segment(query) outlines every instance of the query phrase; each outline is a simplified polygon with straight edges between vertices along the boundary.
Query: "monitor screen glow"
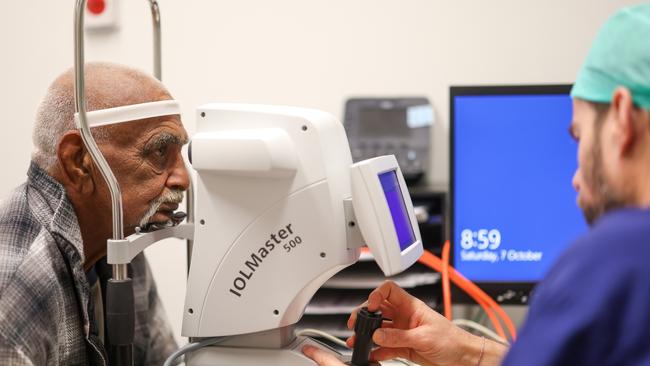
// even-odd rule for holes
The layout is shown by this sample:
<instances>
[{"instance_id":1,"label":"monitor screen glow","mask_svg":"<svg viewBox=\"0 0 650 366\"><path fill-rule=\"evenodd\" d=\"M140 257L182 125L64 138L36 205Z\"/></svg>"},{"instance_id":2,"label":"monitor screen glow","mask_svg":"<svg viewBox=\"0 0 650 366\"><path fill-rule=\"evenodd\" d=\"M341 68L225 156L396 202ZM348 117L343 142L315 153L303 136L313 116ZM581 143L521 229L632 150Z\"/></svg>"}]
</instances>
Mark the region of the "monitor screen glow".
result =
<instances>
[{"instance_id":1,"label":"monitor screen glow","mask_svg":"<svg viewBox=\"0 0 650 366\"><path fill-rule=\"evenodd\" d=\"M572 140L567 132L572 116L572 103L569 94L499 94L487 95L452 95L453 120L452 161L452 229L453 260L455 267L470 280L480 282L538 282L566 247L587 228L576 202L576 196L571 183L576 167L577 144Z\"/></svg>"},{"instance_id":2,"label":"monitor screen glow","mask_svg":"<svg viewBox=\"0 0 650 366\"><path fill-rule=\"evenodd\" d=\"M415 236L403 198L395 169L378 175L390 212L400 247L400 251L405 250L416 241Z\"/></svg>"}]
</instances>

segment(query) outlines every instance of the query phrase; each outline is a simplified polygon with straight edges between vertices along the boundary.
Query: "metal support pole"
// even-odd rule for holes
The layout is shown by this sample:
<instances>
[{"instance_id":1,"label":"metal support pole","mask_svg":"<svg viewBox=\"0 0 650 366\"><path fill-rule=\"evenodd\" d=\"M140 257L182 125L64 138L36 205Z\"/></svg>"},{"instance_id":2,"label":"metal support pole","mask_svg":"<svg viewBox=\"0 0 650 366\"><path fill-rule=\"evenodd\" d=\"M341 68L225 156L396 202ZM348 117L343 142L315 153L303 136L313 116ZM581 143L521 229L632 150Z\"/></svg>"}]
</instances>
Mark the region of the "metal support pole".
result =
<instances>
[{"instance_id":1,"label":"metal support pole","mask_svg":"<svg viewBox=\"0 0 650 366\"><path fill-rule=\"evenodd\" d=\"M75 108L79 116L79 128L83 142L102 175L110 191L111 199L113 240L124 240L123 219L123 207L120 187L110 167L98 147L92 135L88 124L85 93L84 40L84 16L87 0L76 0L75 4L74 25L74 42ZM133 365L132 353L134 334L134 302L133 285L128 273L128 264L117 264L112 266L112 276L107 285L106 313L107 339L107 347L109 351L109 363L115 365ZM154 74L156 78L161 79L161 40L160 13L158 4L156 0L149 0L153 22L154 54Z\"/></svg>"},{"instance_id":2,"label":"metal support pole","mask_svg":"<svg viewBox=\"0 0 650 366\"><path fill-rule=\"evenodd\" d=\"M186 223L194 223L195 219L194 211L193 207L194 201L194 186L192 183L191 171L192 170L188 169L188 173L190 174L190 185L187 192L186 199L187 210L187 214ZM189 276L189 272L191 264L191 258L193 246L193 240L188 239L186 248L187 262L187 276Z\"/></svg>"},{"instance_id":3,"label":"metal support pole","mask_svg":"<svg viewBox=\"0 0 650 366\"><path fill-rule=\"evenodd\" d=\"M158 80L162 80L161 50L161 24L160 11L159 6L157 0L149 0L150 8L152 17L153 25L153 58L154 62L153 66L154 70L154 75Z\"/></svg>"},{"instance_id":4,"label":"metal support pole","mask_svg":"<svg viewBox=\"0 0 650 366\"><path fill-rule=\"evenodd\" d=\"M77 0L75 10L75 46L74 50L75 96L75 105L76 111L79 115L80 125L79 127L83 141L94 161L97 165L108 186L111 196L112 206L112 215L113 239L119 240L124 238L123 229L123 216L121 192L119 185L113 173L98 147L90 131L87 120L86 111L85 83L84 66L84 35L83 31L84 17L84 11L86 4L86 0Z\"/></svg>"}]
</instances>

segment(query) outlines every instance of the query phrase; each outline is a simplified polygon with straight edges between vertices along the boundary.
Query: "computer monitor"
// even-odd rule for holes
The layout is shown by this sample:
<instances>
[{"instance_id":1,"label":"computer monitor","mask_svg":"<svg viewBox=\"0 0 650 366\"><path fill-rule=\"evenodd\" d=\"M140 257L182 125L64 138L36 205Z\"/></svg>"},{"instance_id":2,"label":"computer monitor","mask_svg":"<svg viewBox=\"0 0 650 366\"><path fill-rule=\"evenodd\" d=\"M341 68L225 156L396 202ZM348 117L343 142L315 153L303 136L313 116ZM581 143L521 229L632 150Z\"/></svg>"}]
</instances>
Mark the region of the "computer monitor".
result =
<instances>
[{"instance_id":1,"label":"computer monitor","mask_svg":"<svg viewBox=\"0 0 650 366\"><path fill-rule=\"evenodd\" d=\"M586 224L576 203L576 197L571 182L577 163L577 144L571 139L568 130L572 116L570 85L544 85L540 86L499 86L451 87L450 92L450 220L451 260L456 269L501 303L526 303L533 287L546 273L567 246L586 229Z\"/></svg>"}]
</instances>

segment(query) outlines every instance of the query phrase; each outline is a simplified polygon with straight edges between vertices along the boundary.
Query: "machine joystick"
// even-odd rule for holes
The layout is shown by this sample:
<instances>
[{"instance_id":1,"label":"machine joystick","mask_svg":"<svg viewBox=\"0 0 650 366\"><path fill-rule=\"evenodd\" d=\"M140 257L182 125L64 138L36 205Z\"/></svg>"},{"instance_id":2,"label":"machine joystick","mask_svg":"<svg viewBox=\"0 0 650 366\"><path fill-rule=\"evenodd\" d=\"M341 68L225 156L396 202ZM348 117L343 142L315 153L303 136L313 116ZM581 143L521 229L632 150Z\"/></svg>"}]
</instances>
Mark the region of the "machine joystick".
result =
<instances>
[{"instance_id":1,"label":"machine joystick","mask_svg":"<svg viewBox=\"0 0 650 366\"><path fill-rule=\"evenodd\" d=\"M369 361L369 356L374 344L372 340L372 336L377 329L381 327L382 321L382 316L381 312L370 312L366 307L364 307L358 311L354 329L356 337L350 364L352 366L368 366L372 364Z\"/></svg>"}]
</instances>

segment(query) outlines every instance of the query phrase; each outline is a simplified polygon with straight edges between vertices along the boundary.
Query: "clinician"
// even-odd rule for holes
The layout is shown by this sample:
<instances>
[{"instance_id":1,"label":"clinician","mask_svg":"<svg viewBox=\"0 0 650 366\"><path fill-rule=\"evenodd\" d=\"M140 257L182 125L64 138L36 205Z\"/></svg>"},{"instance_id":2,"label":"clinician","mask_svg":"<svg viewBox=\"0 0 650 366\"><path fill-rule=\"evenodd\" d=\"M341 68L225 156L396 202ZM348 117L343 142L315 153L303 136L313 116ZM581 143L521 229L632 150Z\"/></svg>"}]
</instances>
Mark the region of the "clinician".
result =
<instances>
[{"instance_id":1,"label":"clinician","mask_svg":"<svg viewBox=\"0 0 650 366\"><path fill-rule=\"evenodd\" d=\"M386 283L371 293L368 302L370 310L381 309L393 324L375 332L373 339L380 347L371 354L375 360L403 357L424 365L574 365L650 365L650 20L650 5L644 4L622 9L608 20L600 30L572 90L574 116L569 131L578 143L578 168L572 182L578 194L578 204L593 228L571 245L536 289L527 320L517 340L509 350L505 346L470 334L454 326L444 318L391 282ZM323 366L343 365L332 356L308 346L303 352Z\"/></svg>"}]
</instances>

